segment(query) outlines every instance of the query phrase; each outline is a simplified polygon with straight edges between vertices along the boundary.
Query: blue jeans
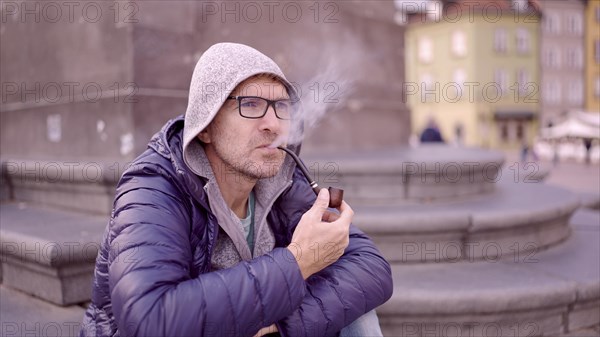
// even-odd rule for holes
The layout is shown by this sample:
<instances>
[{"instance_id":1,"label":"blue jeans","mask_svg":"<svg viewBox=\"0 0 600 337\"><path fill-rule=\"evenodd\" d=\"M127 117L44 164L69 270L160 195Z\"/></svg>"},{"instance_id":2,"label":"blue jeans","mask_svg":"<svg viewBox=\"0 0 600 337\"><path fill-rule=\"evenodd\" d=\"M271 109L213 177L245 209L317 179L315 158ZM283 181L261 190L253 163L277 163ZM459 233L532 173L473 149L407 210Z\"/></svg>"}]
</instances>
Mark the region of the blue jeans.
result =
<instances>
[{"instance_id":1,"label":"blue jeans","mask_svg":"<svg viewBox=\"0 0 600 337\"><path fill-rule=\"evenodd\" d=\"M341 330L340 337L382 337L383 335L381 331L378 318L374 309L360 317L352 323Z\"/></svg>"}]
</instances>

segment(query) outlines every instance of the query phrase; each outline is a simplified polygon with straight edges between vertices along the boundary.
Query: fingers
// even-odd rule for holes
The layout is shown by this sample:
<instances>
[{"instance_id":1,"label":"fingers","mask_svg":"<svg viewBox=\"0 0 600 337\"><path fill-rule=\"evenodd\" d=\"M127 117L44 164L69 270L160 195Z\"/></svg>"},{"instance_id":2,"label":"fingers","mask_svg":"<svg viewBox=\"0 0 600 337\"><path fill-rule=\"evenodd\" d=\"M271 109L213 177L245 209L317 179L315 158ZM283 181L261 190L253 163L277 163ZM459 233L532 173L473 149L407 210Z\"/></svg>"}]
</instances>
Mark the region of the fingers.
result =
<instances>
[{"instance_id":1,"label":"fingers","mask_svg":"<svg viewBox=\"0 0 600 337\"><path fill-rule=\"evenodd\" d=\"M322 220L324 222L328 222L330 223L336 221L338 218L339 220L339 215L336 213L330 211L326 211L323 215Z\"/></svg>"},{"instance_id":2,"label":"fingers","mask_svg":"<svg viewBox=\"0 0 600 337\"><path fill-rule=\"evenodd\" d=\"M341 221L348 222L348 224L351 222L354 214L354 212L350 206L344 201L342 201L342 203L339 208L340 212L339 218L335 221Z\"/></svg>"},{"instance_id":3,"label":"fingers","mask_svg":"<svg viewBox=\"0 0 600 337\"><path fill-rule=\"evenodd\" d=\"M329 200L329 192L328 190L324 188L320 190L316 200L312 207L311 206L310 212L314 214L318 219L321 219L328 208Z\"/></svg>"},{"instance_id":4,"label":"fingers","mask_svg":"<svg viewBox=\"0 0 600 337\"><path fill-rule=\"evenodd\" d=\"M328 210L325 211L322 216L322 221L324 222L331 223L336 221L342 218L342 221L350 223L352 220L354 212L348 204L343 200L342 203L337 209L341 212L339 214Z\"/></svg>"}]
</instances>

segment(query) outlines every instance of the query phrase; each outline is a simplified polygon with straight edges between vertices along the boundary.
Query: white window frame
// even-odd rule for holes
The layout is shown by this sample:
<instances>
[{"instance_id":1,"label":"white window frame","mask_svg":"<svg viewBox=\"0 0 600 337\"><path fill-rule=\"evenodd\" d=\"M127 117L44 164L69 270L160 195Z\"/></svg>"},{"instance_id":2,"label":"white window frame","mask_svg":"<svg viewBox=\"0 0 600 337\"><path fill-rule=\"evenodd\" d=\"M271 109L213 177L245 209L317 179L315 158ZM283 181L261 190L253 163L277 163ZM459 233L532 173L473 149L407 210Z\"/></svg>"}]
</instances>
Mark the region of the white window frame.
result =
<instances>
[{"instance_id":1,"label":"white window frame","mask_svg":"<svg viewBox=\"0 0 600 337\"><path fill-rule=\"evenodd\" d=\"M581 35L583 31L583 18L581 14L579 13L570 13L566 15L566 32L570 34L577 35Z\"/></svg>"},{"instance_id":2,"label":"white window frame","mask_svg":"<svg viewBox=\"0 0 600 337\"><path fill-rule=\"evenodd\" d=\"M523 96L527 94L527 89L531 79L529 71L525 68L520 68L522 69L517 70L516 79L517 79L518 87L518 91L521 96Z\"/></svg>"},{"instance_id":3,"label":"white window frame","mask_svg":"<svg viewBox=\"0 0 600 337\"><path fill-rule=\"evenodd\" d=\"M572 49L566 49L565 54L566 52L566 62L565 62L568 67L576 69L581 69L583 66L583 57L582 53L581 48L574 48Z\"/></svg>"},{"instance_id":4,"label":"white window frame","mask_svg":"<svg viewBox=\"0 0 600 337\"><path fill-rule=\"evenodd\" d=\"M499 27L494 30L494 51L498 53L507 53L508 49L508 33L506 28Z\"/></svg>"},{"instance_id":5,"label":"white window frame","mask_svg":"<svg viewBox=\"0 0 600 337\"><path fill-rule=\"evenodd\" d=\"M529 30L528 30L524 28L518 28L516 32L516 38L517 52L521 54L524 54L529 53L530 49L530 35Z\"/></svg>"},{"instance_id":6,"label":"white window frame","mask_svg":"<svg viewBox=\"0 0 600 337\"><path fill-rule=\"evenodd\" d=\"M502 96L503 96L507 95L508 89L508 73L506 69L502 68L496 68L494 74L494 80L496 84L500 87Z\"/></svg>"},{"instance_id":7,"label":"white window frame","mask_svg":"<svg viewBox=\"0 0 600 337\"><path fill-rule=\"evenodd\" d=\"M568 102L572 104L582 105L583 101L583 83L581 79L574 79L576 80L572 80L569 82L568 95Z\"/></svg>"},{"instance_id":8,"label":"white window frame","mask_svg":"<svg viewBox=\"0 0 600 337\"><path fill-rule=\"evenodd\" d=\"M562 97L561 82L557 80L549 80L544 83L542 95L543 95L543 99L546 104L556 104L561 102Z\"/></svg>"},{"instance_id":9,"label":"white window frame","mask_svg":"<svg viewBox=\"0 0 600 337\"><path fill-rule=\"evenodd\" d=\"M467 40L465 32L461 30L455 30L452 34L451 43L453 44L451 45L452 49L453 55L459 57L463 57L467 55Z\"/></svg>"},{"instance_id":10,"label":"white window frame","mask_svg":"<svg viewBox=\"0 0 600 337\"><path fill-rule=\"evenodd\" d=\"M526 0L512 0L512 8L517 12L525 12L528 8L528 1Z\"/></svg>"},{"instance_id":11,"label":"white window frame","mask_svg":"<svg viewBox=\"0 0 600 337\"><path fill-rule=\"evenodd\" d=\"M550 58L551 58L552 49L547 47L542 50L542 65L545 67L551 67L551 62Z\"/></svg>"},{"instance_id":12,"label":"white window frame","mask_svg":"<svg viewBox=\"0 0 600 337\"><path fill-rule=\"evenodd\" d=\"M552 68L557 68L557 69L562 67L562 57L561 48L555 47L551 49L551 56L553 56L550 60Z\"/></svg>"},{"instance_id":13,"label":"white window frame","mask_svg":"<svg viewBox=\"0 0 600 337\"><path fill-rule=\"evenodd\" d=\"M462 68L458 68L454 70L453 75L453 82L457 84L461 91L461 98L466 96L465 93L465 83L467 80L467 76L466 71Z\"/></svg>"},{"instance_id":14,"label":"white window frame","mask_svg":"<svg viewBox=\"0 0 600 337\"><path fill-rule=\"evenodd\" d=\"M420 76L420 80L424 88L422 87L420 88L421 92L421 103L430 102L435 102L439 97L439 93L437 90L435 81L433 76L429 73L422 73Z\"/></svg>"},{"instance_id":15,"label":"white window frame","mask_svg":"<svg viewBox=\"0 0 600 337\"><path fill-rule=\"evenodd\" d=\"M545 33L555 34L559 34L561 30L561 26L560 22L561 16L557 13L548 13L544 16L543 21L543 28Z\"/></svg>"},{"instance_id":16,"label":"white window frame","mask_svg":"<svg viewBox=\"0 0 600 337\"><path fill-rule=\"evenodd\" d=\"M421 63L429 64L429 63L433 62L434 48L432 39L428 37L420 37L418 40L418 58Z\"/></svg>"}]
</instances>

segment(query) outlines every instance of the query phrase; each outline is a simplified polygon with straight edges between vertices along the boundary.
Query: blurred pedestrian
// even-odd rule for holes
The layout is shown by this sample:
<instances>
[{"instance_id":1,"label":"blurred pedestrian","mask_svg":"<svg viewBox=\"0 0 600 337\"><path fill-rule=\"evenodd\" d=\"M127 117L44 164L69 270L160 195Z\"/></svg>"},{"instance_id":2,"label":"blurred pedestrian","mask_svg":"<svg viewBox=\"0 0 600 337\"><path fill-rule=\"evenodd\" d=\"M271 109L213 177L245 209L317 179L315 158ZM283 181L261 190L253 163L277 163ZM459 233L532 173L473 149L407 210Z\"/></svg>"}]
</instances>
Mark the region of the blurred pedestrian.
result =
<instances>
[{"instance_id":1,"label":"blurred pedestrian","mask_svg":"<svg viewBox=\"0 0 600 337\"><path fill-rule=\"evenodd\" d=\"M592 139L590 138L584 138L583 141L586 150L585 157L585 163L589 165L591 162L591 157Z\"/></svg>"},{"instance_id":2,"label":"blurred pedestrian","mask_svg":"<svg viewBox=\"0 0 600 337\"><path fill-rule=\"evenodd\" d=\"M443 143L444 141L438 126L434 119L430 118L427 123L426 127L425 128L422 132L420 138L421 143L427 143L434 142Z\"/></svg>"}]
</instances>

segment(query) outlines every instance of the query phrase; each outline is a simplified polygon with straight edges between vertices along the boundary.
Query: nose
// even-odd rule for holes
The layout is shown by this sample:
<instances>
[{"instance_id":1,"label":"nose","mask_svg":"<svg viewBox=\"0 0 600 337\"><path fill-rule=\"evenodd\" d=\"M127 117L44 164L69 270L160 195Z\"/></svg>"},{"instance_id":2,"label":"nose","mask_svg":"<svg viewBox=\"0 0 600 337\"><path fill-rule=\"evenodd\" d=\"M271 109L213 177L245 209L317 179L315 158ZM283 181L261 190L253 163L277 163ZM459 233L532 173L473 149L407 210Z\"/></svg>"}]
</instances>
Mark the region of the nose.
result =
<instances>
[{"instance_id":1,"label":"nose","mask_svg":"<svg viewBox=\"0 0 600 337\"><path fill-rule=\"evenodd\" d=\"M259 120L261 121L260 126L261 131L269 131L278 135L281 131L281 124L282 120L281 120L276 116L274 108L271 104L267 110L266 114Z\"/></svg>"}]
</instances>

